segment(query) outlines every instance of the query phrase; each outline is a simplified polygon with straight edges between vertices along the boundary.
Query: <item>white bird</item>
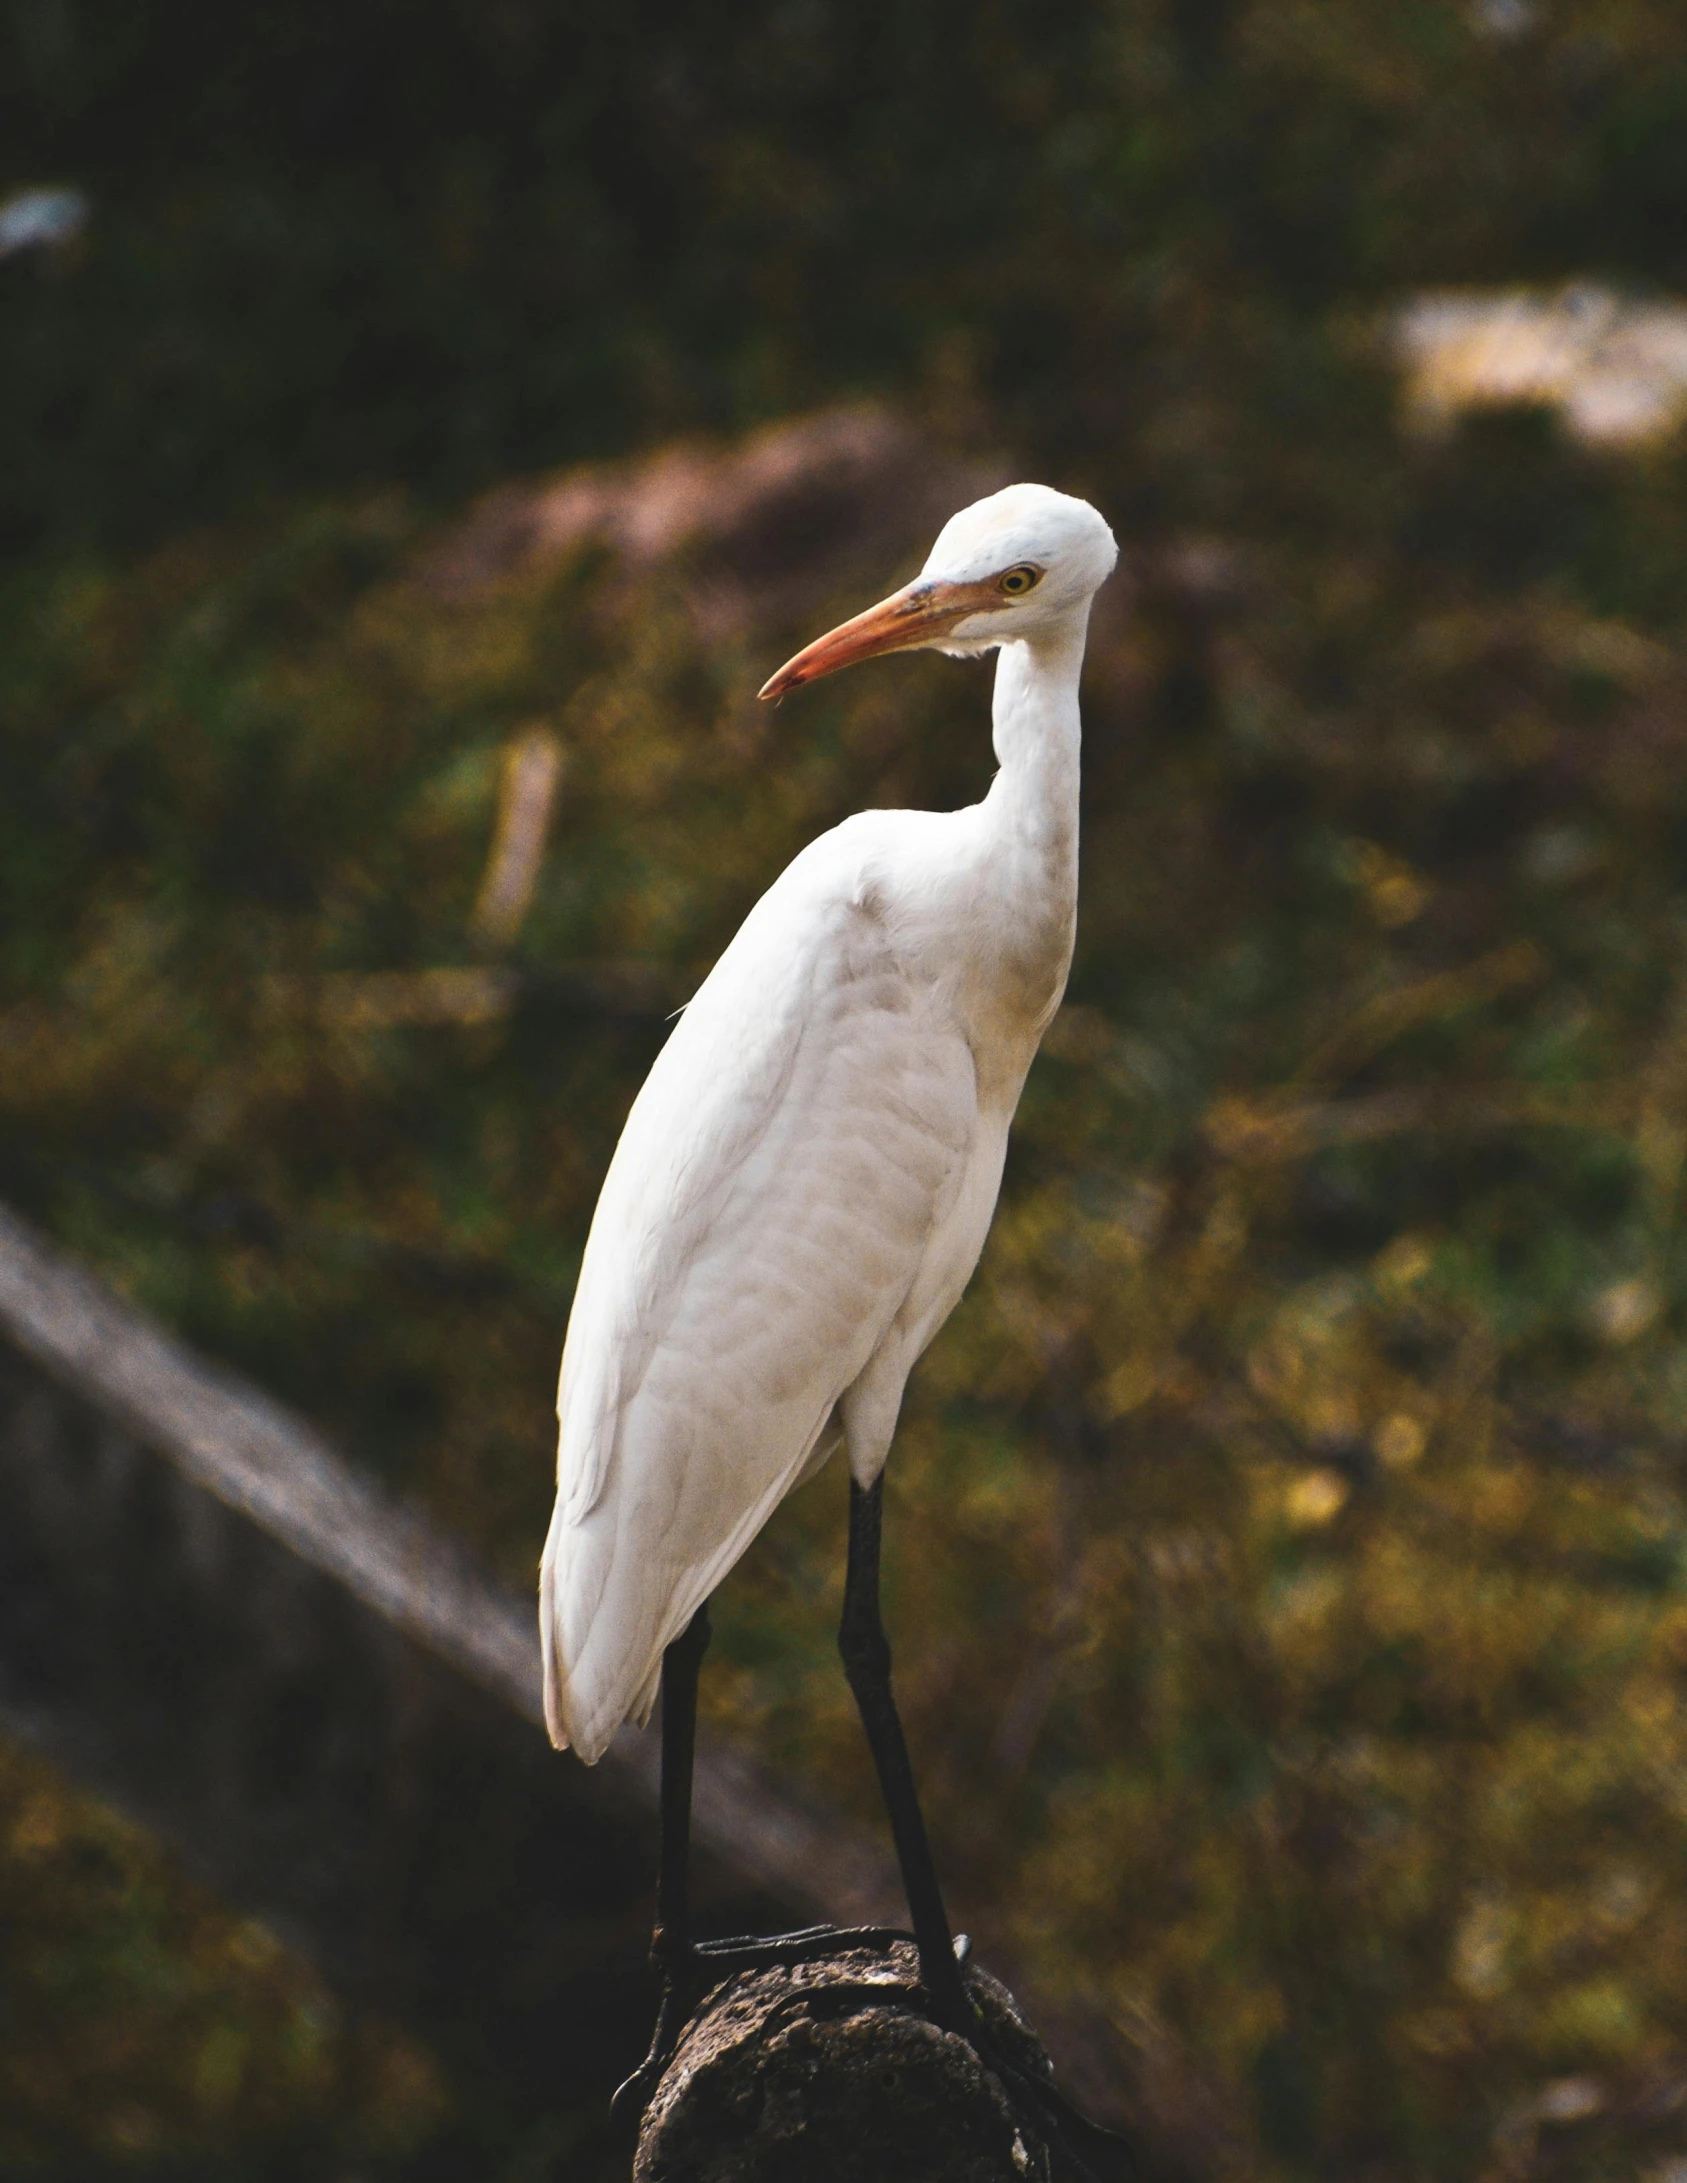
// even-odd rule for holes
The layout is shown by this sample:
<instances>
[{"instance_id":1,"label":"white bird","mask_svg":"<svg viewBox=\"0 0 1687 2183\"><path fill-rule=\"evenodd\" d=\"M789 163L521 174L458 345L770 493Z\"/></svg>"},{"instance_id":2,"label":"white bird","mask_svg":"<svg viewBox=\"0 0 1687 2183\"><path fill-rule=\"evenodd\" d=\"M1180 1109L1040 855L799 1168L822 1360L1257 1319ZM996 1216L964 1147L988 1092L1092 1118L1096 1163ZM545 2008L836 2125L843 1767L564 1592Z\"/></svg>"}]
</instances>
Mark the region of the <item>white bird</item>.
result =
<instances>
[{"instance_id":1,"label":"white bird","mask_svg":"<svg viewBox=\"0 0 1687 2183\"><path fill-rule=\"evenodd\" d=\"M558 1498L541 1565L545 1713L552 1741L595 1763L623 1722L648 1718L672 1647L664 1728L665 1801L689 1803L690 1737L706 1601L783 1498L844 1445L852 1478L850 1571L842 1641L902 1853L925 1981L966 2011L894 1713L877 1603L878 1489L909 1371L955 1306L978 1260L998 1195L1010 1123L1039 1040L1061 1000L1073 947L1078 871L1081 670L1092 597L1117 560L1110 528L1086 502L1020 483L952 517L915 582L798 653L760 692L768 700L849 664L894 651L932 647L965 658L999 648L993 711L998 772L983 802L952 813L868 810L810 843L759 900L680 1018L631 1109L595 1212L567 1334L559 1386ZM691 1948L683 1901L684 1813L665 1808L658 1955L670 1973Z\"/></svg>"}]
</instances>

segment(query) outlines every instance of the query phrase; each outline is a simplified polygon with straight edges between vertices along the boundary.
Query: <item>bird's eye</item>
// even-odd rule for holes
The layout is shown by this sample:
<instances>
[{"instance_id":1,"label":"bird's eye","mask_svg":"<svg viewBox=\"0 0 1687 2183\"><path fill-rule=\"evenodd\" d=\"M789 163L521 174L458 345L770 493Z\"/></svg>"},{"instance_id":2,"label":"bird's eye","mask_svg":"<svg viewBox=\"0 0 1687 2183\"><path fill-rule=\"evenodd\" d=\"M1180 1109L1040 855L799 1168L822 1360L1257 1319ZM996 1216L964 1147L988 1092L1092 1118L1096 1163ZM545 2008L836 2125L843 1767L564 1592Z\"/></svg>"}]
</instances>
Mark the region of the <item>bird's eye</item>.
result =
<instances>
[{"instance_id":1,"label":"bird's eye","mask_svg":"<svg viewBox=\"0 0 1687 2183\"><path fill-rule=\"evenodd\" d=\"M999 588L1004 595L1011 597L1020 597L1030 592L1041 580L1043 571L1031 564L1021 564L1010 569L999 578Z\"/></svg>"}]
</instances>

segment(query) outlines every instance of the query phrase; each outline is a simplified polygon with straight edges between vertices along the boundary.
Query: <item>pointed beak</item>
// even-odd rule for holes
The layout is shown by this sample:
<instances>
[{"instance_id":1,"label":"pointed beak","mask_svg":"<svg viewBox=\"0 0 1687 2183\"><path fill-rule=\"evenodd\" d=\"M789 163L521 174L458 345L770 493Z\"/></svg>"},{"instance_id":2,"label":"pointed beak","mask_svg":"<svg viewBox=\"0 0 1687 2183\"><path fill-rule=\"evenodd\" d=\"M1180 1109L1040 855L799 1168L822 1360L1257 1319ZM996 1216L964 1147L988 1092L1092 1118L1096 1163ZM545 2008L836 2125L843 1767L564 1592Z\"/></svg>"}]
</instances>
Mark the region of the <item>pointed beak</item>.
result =
<instances>
[{"instance_id":1,"label":"pointed beak","mask_svg":"<svg viewBox=\"0 0 1687 2183\"><path fill-rule=\"evenodd\" d=\"M761 699L775 702L792 689L870 658L930 644L939 640L969 615L1003 603L992 578L970 583L919 580L814 641L787 662L758 692Z\"/></svg>"}]
</instances>

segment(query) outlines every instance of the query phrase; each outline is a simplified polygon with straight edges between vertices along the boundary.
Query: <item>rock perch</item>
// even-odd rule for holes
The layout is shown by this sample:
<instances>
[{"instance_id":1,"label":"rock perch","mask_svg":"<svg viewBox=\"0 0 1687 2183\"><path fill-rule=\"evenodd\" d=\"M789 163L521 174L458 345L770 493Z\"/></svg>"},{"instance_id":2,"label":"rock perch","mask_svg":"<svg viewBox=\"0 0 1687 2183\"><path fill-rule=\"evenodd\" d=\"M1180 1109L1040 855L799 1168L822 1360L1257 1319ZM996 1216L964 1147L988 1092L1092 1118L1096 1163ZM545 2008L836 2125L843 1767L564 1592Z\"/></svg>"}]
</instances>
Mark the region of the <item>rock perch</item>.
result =
<instances>
[{"instance_id":1,"label":"rock perch","mask_svg":"<svg viewBox=\"0 0 1687 2183\"><path fill-rule=\"evenodd\" d=\"M813 1962L738 1973L709 1994L687 2027L643 2119L633 2183L1051 2183L1050 2154L1030 2122L1016 2115L1003 2088L964 2040L935 2026L919 2006L917 1952L906 1942L886 1951L853 1949ZM976 2007L1007 2058L1041 2078L1051 2074L1047 2055L1004 1986L974 1966L966 1978Z\"/></svg>"}]
</instances>

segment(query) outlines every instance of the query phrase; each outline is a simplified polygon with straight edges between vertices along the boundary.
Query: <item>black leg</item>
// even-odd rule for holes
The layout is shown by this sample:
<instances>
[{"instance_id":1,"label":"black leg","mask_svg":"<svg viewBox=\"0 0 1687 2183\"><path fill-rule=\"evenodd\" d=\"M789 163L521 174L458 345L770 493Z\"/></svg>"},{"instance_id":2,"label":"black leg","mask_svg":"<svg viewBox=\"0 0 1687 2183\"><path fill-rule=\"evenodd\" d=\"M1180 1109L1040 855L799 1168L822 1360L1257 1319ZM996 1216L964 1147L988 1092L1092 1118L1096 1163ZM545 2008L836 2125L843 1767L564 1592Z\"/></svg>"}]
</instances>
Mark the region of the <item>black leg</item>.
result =
<instances>
[{"instance_id":1,"label":"black leg","mask_svg":"<svg viewBox=\"0 0 1687 2183\"><path fill-rule=\"evenodd\" d=\"M890 1648L879 1609L883 1476L864 1492L851 1480L848 1560L839 1647L876 1765L896 1847L919 1954L920 1975L934 2021L966 2038L998 2077L1009 2097L1050 2143L1058 2175L1078 2183L1121 2183L1134 2176L1134 2163L1126 2143L1089 2122L1046 2080L1009 2061L986 2030L968 1996L918 1801L910 1759L892 1691Z\"/></svg>"},{"instance_id":2,"label":"black leg","mask_svg":"<svg viewBox=\"0 0 1687 2183\"><path fill-rule=\"evenodd\" d=\"M661 1777L656 1921L650 1955L662 1978L662 1998L652 2046L643 2064L615 2093L612 2112L633 2119L641 2114L675 2046L694 2001L698 1973L690 1919L689 1863L691 1806L699 1671L711 1635L707 1603L702 1605L680 1637L667 1647L663 1658L661 1712Z\"/></svg>"},{"instance_id":3,"label":"black leg","mask_svg":"<svg viewBox=\"0 0 1687 2183\"><path fill-rule=\"evenodd\" d=\"M865 1492L851 1479L848 1557L839 1650L874 1759L898 1857L919 1954L921 1978L937 2017L953 2029L970 2031L977 2021L965 1987L919 1803L905 1738L895 1704L891 1680L891 1653L880 1610L880 1563L883 1475Z\"/></svg>"},{"instance_id":4,"label":"black leg","mask_svg":"<svg viewBox=\"0 0 1687 2183\"><path fill-rule=\"evenodd\" d=\"M711 1633L707 1602L698 1609L684 1633L664 1653L662 1688L660 1823L656 1921L651 1956L665 1977L688 1960L692 1951L689 1879L690 1831L699 1673Z\"/></svg>"}]
</instances>

